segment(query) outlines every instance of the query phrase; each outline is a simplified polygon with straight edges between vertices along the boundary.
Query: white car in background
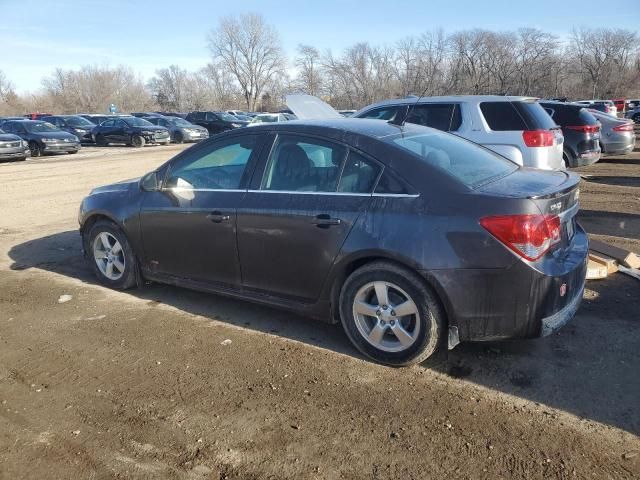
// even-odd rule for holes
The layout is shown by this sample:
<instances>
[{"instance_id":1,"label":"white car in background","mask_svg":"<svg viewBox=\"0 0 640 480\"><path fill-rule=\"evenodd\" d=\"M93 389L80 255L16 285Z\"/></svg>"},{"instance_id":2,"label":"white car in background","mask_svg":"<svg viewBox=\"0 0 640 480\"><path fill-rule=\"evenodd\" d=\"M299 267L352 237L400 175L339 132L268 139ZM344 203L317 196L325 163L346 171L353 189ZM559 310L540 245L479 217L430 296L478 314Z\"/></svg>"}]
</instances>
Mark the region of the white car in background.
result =
<instances>
[{"instance_id":1,"label":"white car in background","mask_svg":"<svg viewBox=\"0 0 640 480\"><path fill-rule=\"evenodd\" d=\"M388 100L367 106L354 114L353 118L379 119L393 122L397 115L407 115L406 122L423 125L452 133L481 145L523 166L554 170L565 168L563 157L563 144L564 138L561 130L538 103L536 98L519 96L471 96L416 97Z\"/></svg>"},{"instance_id":2,"label":"white car in background","mask_svg":"<svg viewBox=\"0 0 640 480\"><path fill-rule=\"evenodd\" d=\"M252 119L247 126L254 126L263 123L274 123L288 121L296 119L295 115L284 113L262 113L264 114L259 114Z\"/></svg>"}]
</instances>

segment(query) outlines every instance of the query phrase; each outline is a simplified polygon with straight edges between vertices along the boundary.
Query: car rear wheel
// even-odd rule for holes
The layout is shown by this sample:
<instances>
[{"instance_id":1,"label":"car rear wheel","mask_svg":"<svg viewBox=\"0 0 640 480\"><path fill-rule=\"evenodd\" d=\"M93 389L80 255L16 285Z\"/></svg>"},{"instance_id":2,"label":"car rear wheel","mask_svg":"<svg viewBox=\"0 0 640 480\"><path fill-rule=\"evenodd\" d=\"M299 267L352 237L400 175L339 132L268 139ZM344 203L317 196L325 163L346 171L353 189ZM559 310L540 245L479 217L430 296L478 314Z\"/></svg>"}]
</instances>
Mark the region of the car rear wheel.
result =
<instances>
[{"instance_id":1,"label":"car rear wheel","mask_svg":"<svg viewBox=\"0 0 640 480\"><path fill-rule=\"evenodd\" d=\"M573 157L568 153L566 151L564 152L563 153L563 160L565 164L565 167L568 168L574 167Z\"/></svg>"},{"instance_id":2,"label":"car rear wheel","mask_svg":"<svg viewBox=\"0 0 640 480\"><path fill-rule=\"evenodd\" d=\"M133 135L131 139L131 145L136 148L140 148L144 147L145 143L146 143L144 137L143 137L139 135Z\"/></svg>"},{"instance_id":3,"label":"car rear wheel","mask_svg":"<svg viewBox=\"0 0 640 480\"><path fill-rule=\"evenodd\" d=\"M383 262L374 262L358 269L349 276L343 285L340 297L340 313L341 321L347 335L356 348L366 356L378 362L393 366L403 366L418 363L426 359L436 351L441 339L445 321L445 317L437 297L418 275L407 269L391 263Z\"/></svg>"},{"instance_id":4,"label":"car rear wheel","mask_svg":"<svg viewBox=\"0 0 640 480\"><path fill-rule=\"evenodd\" d=\"M42 150L38 143L34 141L30 141L32 142L29 142L29 147L31 152L31 156L34 157L40 157L42 154Z\"/></svg>"},{"instance_id":5,"label":"car rear wheel","mask_svg":"<svg viewBox=\"0 0 640 480\"><path fill-rule=\"evenodd\" d=\"M114 289L123 290L133 287L136 283L136 258L125 235L114 223L100 219L91 228L87 237L86 250L96 277L100 283Z\"/></svg>"}]
</instances>

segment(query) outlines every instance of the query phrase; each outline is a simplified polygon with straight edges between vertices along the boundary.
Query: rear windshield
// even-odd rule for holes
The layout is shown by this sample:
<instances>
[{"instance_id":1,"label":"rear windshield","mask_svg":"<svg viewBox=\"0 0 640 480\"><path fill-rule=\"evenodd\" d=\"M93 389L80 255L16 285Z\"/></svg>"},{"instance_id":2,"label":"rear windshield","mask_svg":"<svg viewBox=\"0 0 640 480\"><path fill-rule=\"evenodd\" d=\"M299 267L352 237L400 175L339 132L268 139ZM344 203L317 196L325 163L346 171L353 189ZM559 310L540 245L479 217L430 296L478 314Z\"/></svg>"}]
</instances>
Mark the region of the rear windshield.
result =
<instances>
[{"instance_id":1,"label":"rear windshield","mask_svg":"<svg viewBox=\"0 0 640 480\"><path fill-rule=\"evenodd\" d=\"M384 139L388 142L392 143L408 151L422 159L430 165L441 170L471 188L487 183L492 180L505 176L517 169L517 165L509 160L479 146L473 143L450 134L434 132L414 135L395 135Z\"/></svg>"},{"instance_id":2,"label":"rear windshield","mask_svg":"<svg viewBox=\"0 0 640 480\"><path fill-rule=\"evenodd\" d=\"M583 107L579 105L563 104L544 103L543 106L557 124L561 126L571 126L594 125L597 123L597 119Z\"/></svg>"},{"instance_id":3,"label":"rear windshield","mask_svg":"<svg viewBox=\"0 0 640 480\"><path fill-rule=\"evenodd\" d=\"M480 109L490 129L494 131L518 131L542 129L547 130L557 127L554 122L539 104L535 101L500 101L498 102L484 102L480 103Z\"/></svg>"}]
</instances>

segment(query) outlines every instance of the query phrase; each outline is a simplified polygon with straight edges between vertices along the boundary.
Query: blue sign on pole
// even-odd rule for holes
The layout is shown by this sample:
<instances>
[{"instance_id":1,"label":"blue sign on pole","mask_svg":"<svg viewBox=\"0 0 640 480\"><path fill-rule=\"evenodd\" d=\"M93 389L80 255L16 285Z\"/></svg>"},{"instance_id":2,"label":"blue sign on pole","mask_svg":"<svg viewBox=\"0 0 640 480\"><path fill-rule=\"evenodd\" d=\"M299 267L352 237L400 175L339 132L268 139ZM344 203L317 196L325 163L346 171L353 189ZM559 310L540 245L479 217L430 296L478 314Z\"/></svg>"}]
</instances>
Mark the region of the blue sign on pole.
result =
<instances>
[{"instance_id":1,"label":"blue sign on pole","mask_svg":"<svg viewBox=\"0 0 640 480\"><path fill-rule=\"evenodd\" d=\"M113 103L109 105L109 110L111 114L116 113L117 110L115 104L114 105Z\"/></svg>"}]
</instances>

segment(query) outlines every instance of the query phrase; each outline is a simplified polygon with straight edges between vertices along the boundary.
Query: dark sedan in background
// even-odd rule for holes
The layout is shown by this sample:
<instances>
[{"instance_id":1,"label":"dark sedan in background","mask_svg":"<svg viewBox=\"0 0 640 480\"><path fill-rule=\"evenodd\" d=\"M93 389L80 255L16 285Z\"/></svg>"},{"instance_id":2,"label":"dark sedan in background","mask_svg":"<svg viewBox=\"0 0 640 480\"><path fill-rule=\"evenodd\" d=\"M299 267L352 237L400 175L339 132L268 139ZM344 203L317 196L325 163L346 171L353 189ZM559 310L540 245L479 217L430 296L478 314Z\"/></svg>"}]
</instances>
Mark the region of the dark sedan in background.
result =
<instances>
[{"instance_id":1,"label":"dark sedan in background","mask_svg":"<svg viewBox=\"0 0 640 480\"><path fill-rule=\"evenodd\" d=\"M215 134L234 129L246 126L248 122L242 121L231 115L225 112L205 111L196 111L188 114L186 120L194 124L200 125L208 130L210 134Z\"/></svg>"},{"instance_id":2,"label":"dark sedan in background","mask_svg":"<svg viewBox=\"0 0 640 480\"><path fill-rule=\"evenodd\" d=\"M96 124L78 115L55 115L51 116L42 117L42 120L50 123L62 130L77 136L81 142L93 142L91 134L92 129L96 126Z\"/></svg>"},{"instance_id":3,"label":"dark sedan in background","mask_svg":"<svg viewBox=\"0 0 640 480\"><path fill-rule=\"evenodd\" d=\"M566 167L577 167L589 165L595 163L600 159L601 153L600 142L601 134L600 130L601 126L597 119L585 108L581 105L561 102L547 101L539 101L541 105L557 124L561 127L564 138L563 151L563 157Z\"/></svg>"},{"instance_id":4,"label":"dark sedan in background","mask_svg":"<svg viewBox=\"0 0 640 480\"><path fill-rule=\"evenodd\" d=\"M111 143L116 143L129 145L135 147L144 147L145 144L159 144L166 145L170 143L170 137L169 132L166 128L157 126L144 119L131 116L123 116L119 117L113 117L106 120L92 130L92 136L97 146L106 146Z\"/></svg>"},{"instance_id":5,"label":"dark sedan in background","mask_svg":"<svg viewBox=\"0 0 640 480\"><path fill-rule=\"evenodd\" d=\"M163 116L159 115L155 117L146 117L145 119L155 125L164 127L169 130L172 142L176 143L191 142L195 142L209 138L209 133L207 129L201 126L193 124L185 119L179 117Z\"/></svg>"},{"instance_id":6,"label":"dark sedan in background","mask_svg":"<svg viewBox=\"0 0 640 480\"><path fill-rule=\"evenodd\" d=\"M273 123L224 133L187 149L141 179L95 188L80 206L79 221L86 256L100 283L119 290L133 287L145 279L233 296L298 311L331 322L341 322L350 340L363 353L376 361L395 366L416 363L430 356L443 341L453 348L458 342L547 335L571 319L582 300L589 241L576 220L579 176L568 172L522 168L508 160L459 137L418 125L396 126L380 120L338 119Z\"/></svg>"},{"instance_id":7,"label":"dark sedan in background","mask_svg":"<svg viewBox=\"0 0 640 480\"><path fill-rule=\"evenodd\" d=\"M80 150L81 146L78 137L62 130L47 122L39 120L12 120L4 123L2 127L5 132L17 135L28 143L31 156L37 157L43 154L54 153L66 153L75 154Z\"/></svg>"},{"instance_id":8,"label":"dark sedan in background","mask_svg":"<svg viewBox=\"0 0 640 480\"><path fill-rule=\"evenodd\" d=\"M13 134L9 134L0 129L0 161L13 160L24 160L31 154L28 146L28 142Z\"/></svg>"}]
</instances>

